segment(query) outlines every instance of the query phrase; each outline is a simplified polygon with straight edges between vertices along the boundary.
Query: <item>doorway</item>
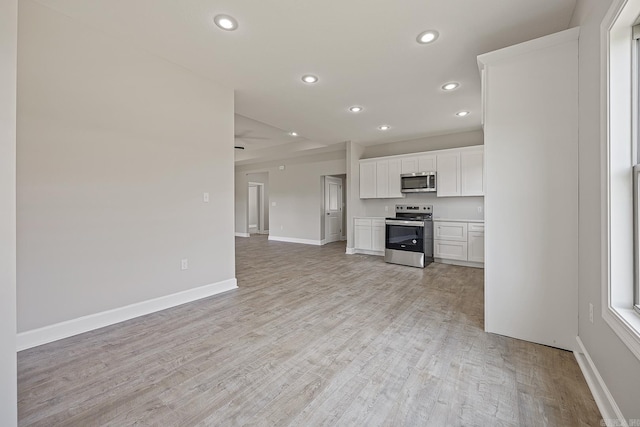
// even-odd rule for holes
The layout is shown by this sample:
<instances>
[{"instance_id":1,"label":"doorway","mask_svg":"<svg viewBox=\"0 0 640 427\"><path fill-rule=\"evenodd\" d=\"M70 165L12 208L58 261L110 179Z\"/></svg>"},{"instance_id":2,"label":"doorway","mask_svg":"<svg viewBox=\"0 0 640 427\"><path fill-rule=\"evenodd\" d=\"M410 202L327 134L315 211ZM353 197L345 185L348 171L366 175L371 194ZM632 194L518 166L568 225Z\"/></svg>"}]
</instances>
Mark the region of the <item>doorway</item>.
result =
<instances>
[{"instance_id":1,"label":"doorway","mask_svg":"<svg viewBox=\"0 0 640 427\"><path fill-rule=\"evenodd\" d=\"M343 178L338 176L324 176L323 189L323 219L322 223L324 232L322 243L324 244L342 240L344 239L344 195Z\"/></svg>"},{"instance_id":2,"label":"doorway","mask_svg":"<svg viewBox=\"0 0 640 427\"><path fill-rule=\"evenodd\" d=\"M265 234L265 214L264 216L265 206L264 183L254 182L248 182L248 214L247 218L248 222L247 227L248 234Z\"/></svg>"}]
</instances>

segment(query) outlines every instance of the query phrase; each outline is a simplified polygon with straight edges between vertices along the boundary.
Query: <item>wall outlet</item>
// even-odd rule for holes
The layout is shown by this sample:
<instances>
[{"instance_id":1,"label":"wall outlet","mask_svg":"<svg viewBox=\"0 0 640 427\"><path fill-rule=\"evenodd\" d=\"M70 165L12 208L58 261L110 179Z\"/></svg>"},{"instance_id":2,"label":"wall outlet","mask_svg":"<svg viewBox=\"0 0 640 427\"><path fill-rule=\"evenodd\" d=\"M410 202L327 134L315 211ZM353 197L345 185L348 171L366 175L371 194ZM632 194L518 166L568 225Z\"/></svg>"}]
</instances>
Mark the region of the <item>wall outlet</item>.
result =
<instances>
[{"instance_id":1,"label":"wall outlet","mask_svg":"<svg viewBox=\"0 0 640 427\"><path fill-rule=\"evenodd\" d=\"M480 205L478 208L477 206L477 211L478 213L482 213L482 209L483 209Z\"/></svg>"},{"instance_id":2,"label":"wall outlet","mask_svg":"<svg viewBox=\"0 0 640 427\"><path fill-rule=\"evenodd\" d=\"M385 212L388 212L389 207L387 206L385 206Z\"/></svg>"},{"instance_id":3,"label":"wall outlet","mask_svg":"<svg viewBox=\"0 0 640 427\"><path fill-rule=\"evenodd\" d=\"M591 303L589 303L589 320L593 325L593 304Z\"/></svg>"},{"instance_id":4,"label":"wall outlet","mask_svg":"<svg viewBox=\"0 0 640 427\"><path fill-rule=\"evenodd\" d=\"M277 204L274 200L271 204L272 207L275 207Z\"/></svg>"},{"instance_id":5,"label":"wall outlet","mask_svg":"<svg viewBox=\"0 0 640 427\"><path fill-rule=\"evenodd\" d=\"M207 192L203 193L203 201L204 203L208 203L209 201L209 194L210 193Z\"/></svg>"},{"instance_id":6,"label":"wall outlet","mask_svg":"<svg viewBox=\"0 0 640 427\"><path fill-rule=\"evenodd\" d=\"M283 225L280 225L280 230L283 230Z\"/></svg>"},{"instance_id":7,"label":"wall outlet","mask_svg":"<svg viewBox=\"0 0 640 427\"><path fill-rule=\"evenodd\" d=\"M181 270L187 270L188 268L188 259L182 259L181 262Z\"/></svg>"}]
</instances>

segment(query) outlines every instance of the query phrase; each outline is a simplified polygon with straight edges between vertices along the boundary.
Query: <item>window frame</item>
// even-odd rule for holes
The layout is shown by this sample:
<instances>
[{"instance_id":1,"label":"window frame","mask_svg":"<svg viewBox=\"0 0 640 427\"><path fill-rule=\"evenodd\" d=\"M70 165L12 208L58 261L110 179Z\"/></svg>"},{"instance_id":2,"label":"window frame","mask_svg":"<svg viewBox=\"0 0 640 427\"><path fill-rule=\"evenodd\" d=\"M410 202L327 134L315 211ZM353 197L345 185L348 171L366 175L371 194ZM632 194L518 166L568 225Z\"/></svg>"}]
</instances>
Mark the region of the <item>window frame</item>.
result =
<instances>
[{"instance_id":1,"label":"window frame","mask_svg":"<svg viewBox=\"0 0 640 427\"><path fill-rule=\"evenodd\" d=\"M631 150L633 190L634 246L634 282L633 309L640 315L640 160L638 156L640 155L640 24L636 23L632 28L632 56L631 60L632 74L632 145Z\"/></svg>"},{"instance_id":2,"label":"window frame","mask_svg":"<svg viewBox=\"0 0 640 427\"><path fill-rule=\"evenodd\" d=\"M638 163L636 146L637 136L640 132L637 102L640 101L640 79L636 78L640 56L636 46L633 29L640 13L640 0L614 0L601 25L601 127L603 146L601 169L602 173L602 221L601 236L603 245L602 256L602 296L601 313L603 319L640 361L640 316L637 311L639 289L637 283L640 279L640 196L640 185L634 185L640 169L634 166Z\"/></svg>"}]
</instances>

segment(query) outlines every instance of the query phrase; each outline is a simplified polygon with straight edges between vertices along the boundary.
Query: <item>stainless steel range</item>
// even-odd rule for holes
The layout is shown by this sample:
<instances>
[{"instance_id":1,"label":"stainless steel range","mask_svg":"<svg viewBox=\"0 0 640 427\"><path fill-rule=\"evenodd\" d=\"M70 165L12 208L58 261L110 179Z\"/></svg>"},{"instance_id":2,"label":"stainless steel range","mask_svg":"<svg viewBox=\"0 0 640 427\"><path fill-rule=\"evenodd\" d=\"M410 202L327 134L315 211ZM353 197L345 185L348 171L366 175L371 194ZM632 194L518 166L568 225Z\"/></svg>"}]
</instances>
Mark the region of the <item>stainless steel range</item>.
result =
<instances>
[{"instance_id":1,"label":"stainless steel range","mask_svg":"<svg viewBox=\"0 0 640 427\"><path fill-rule=\"evenodd\" d=\"M433 224L432 220L433 210L432 205L412 204L402 204L395 207L396 216L392 218L386 218L385 249L385 262L399 264L423 268L433 261Z\"/></svg>"}]
</instances>

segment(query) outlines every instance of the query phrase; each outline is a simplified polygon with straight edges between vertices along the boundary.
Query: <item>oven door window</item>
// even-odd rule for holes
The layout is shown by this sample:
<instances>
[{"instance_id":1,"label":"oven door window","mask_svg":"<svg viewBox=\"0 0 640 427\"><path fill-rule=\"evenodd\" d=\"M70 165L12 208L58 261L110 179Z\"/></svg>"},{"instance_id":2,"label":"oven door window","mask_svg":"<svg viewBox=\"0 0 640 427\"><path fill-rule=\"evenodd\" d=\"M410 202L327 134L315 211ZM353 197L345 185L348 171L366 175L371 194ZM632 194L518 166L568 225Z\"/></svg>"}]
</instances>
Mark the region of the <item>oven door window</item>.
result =
<instances>
[{"instance_id":1,"label":"oven door window","mask_svg":"<svg viewBox=\"0 0 640 427\"><path fill-rule=\"evenodd\" d=\"M392 225L386 224L386 248L414 252L424 252L424 227L420 226L400 225Z\"/></svg>"}]
</instances>

